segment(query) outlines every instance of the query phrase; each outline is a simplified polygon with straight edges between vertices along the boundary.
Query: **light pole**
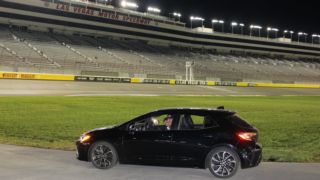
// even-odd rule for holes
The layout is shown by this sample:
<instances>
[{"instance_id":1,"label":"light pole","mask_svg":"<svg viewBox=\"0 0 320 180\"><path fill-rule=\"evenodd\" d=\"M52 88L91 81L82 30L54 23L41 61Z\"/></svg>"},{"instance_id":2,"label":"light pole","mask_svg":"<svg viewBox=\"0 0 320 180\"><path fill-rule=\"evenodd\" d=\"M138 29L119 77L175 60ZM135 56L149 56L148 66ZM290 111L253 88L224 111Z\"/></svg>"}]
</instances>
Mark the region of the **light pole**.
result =
<instances>
[{"instance_id":1,"label":"light pole","mask_svg":"<svg viewBox=\"0 0 320 180\"><path fill-rule=\"evenodd\" d=\"M219 20L215 19L212 19L212 27L213 33L215 31L214 24L219 23Z\"/></svg>"},{"instance_id":2,"label":"light pole","mask_svg":"<svg viewBox=\"0 0 320 180\"><path fill-rule=\"evenodd\" d=\"M174 12L173 14L173 18L174 17L178 18L179 23L180 21L182 16L181 13Z\"/></svg>"},{"instance_id":3,"label":"light pole","mask_svg":"<svg viewBox=\"0 0 320 180\"><path fill-rule=\"evenodd\" d=\"M316 38L317 37L320 38L320 35L319 34L314 34L312 35L312 44L314 44L314 38ZM320 40L320 39L319 40ZM320 42L320 41L319 42Z\"/></svg>"},{"instance_id":4,"label":"light pole","mask_svg":"<svg viewBox=\"0 0 320 180\"><path fill-rule=\"evenodd\" d=\"M286 34L290 31L287 30L284 30L283 33L283 38L286 38Z\"/></svg>"},{"instance_id":5,"label":"light pole","mask_svg":"<svg viewBox=\"0 0 320 180\"><path fill-rule=\"evenodd\" d=\"M252 37L252 32L254 29L258 29L259 33L259 37L261 37L261 31L262 27L258 25L251 25L250 28L250 37Z\"/></svg>"},{"instance_id":6,"label":"light pole","mask_svg":"<svg viewBox=\"0 0 320 180\"><path fill-rule=\"evenodd\" d=\"M319 36L316 34L312 34L312 44L314 44L314 37L315 37Z\"/></svg>"},{"instance_id":7,"label":"light pole","mask_svg":"<svg viewBox=\"0 0 320 180\"><path fill-rule=\"evenodd\" d=\"M238 26L238 23L236 22L232 22L231 25L232 30L232 34L234 34L234 27Z\"/></svg>"},{"instance_id":8,"label":"light pole","mask_svg":"<svg viewBox=\"0 0 320 180\"><path fill-rule=\"evenodd\" d=\"M279 29L275 28L273 28L273 30L275 33L275 38L278 38L278 35Z\"/></svg>"},{"instance_id":9,"label":"light pole","mask_svg":"<svg viewBox=\"0 0 320 180\"><path fill-rule=\"evenodd\" d=\"M290 36L292 42L293 38L294 31L290 31Z\"/></svg>"},{"instance_id":10,"label":"light pole","mask_svg":"<svg viewBox=\"0 0 320 180\"><path fill-rule=\"evenodd\" d=\"M303 35L303 32L299 32L298 35L298 43L300 43L300 36Z\"/></svg>"},{"instance_id":11,"label":"light pole","mask_svg":"<svg viewBox=\"0 0 320 180\"><path fill-rule=\"evenodd\" d=\"M305 43L307 43L307 39L308 35L307 33L303 34L305 35Z\"/></svg>"},{"instance_id":12,"label":"light pole","mask_svg":"<svg viewBox=\"0 0 320 180\"><path fill-rule=\"evenodd\" d=\"M267 39L269 39L269 32L270 32L272 28L268 27L267 30Z\"/></svg>"},{"instance_id":13,"label":"light pole","mask_svg":"<svg viewBox=\"0 0 320 180\"><path fill-rule=\"evenodd\" d=\"M239 25L241 29L241 33L243 36L244 32L243 29L245 25L246 24L240 23Z\"/></svg>"},{"instance_id":14,"label":"light pole","mask_svg":"<svg viewBox=\"0 0 320 180\"><path fill-rule=\"evenodd\" d=\"M223 20L219 20L219 22L217 23L221 24L222 28L222 32L224 32L224 21Z\"/></svg>"},{"instance_id":15,"label":"light pole","mask_svg":"<svg viewBox=\"0 0 320 180\"><path fill-rule=\"evenodd\" d=\"M191 25L191 30L193 27L193 23L192 25L193 21L201 21L202 23L202 28L203 26L204 19L200 17L196 17L192 16L190 17Z\"/></svg>"},{"instance_id":16,"label":"light pole","mask_svg":"<svg viewBox=\"0 0 320 180\"><path fill-rule=\"evenodd\" d=\"M305 42L307 42L307 36L308 34L303 32L299 32L298 35L298 43L300 43L300 36L305 36Z\"/></svg>"},{"instance_id":17,"label":"light pole","mask_svg":"<svg viewBox=\"0 0 320 180\"><path fill-rule=\"evenodd\" d=\"M275 38L277 38L277 34L279 30L280 29L268 27L267 30L267 39L269 39L269 32L271 31L275 32Z\"/></svg>"}]
</instances>

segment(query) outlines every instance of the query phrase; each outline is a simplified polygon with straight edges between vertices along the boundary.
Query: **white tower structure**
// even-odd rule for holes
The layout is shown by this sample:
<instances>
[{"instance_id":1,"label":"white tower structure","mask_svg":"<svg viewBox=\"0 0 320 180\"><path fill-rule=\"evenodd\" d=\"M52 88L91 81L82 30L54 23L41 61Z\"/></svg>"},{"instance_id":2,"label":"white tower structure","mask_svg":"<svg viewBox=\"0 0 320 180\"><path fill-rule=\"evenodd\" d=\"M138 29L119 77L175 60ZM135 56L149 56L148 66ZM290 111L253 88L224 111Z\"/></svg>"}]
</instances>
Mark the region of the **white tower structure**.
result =
<instances>
[{"instance_id":1,"label":"white tower structure","mask_svg":"<svg viewBox=\"0 0 320 180\"><path fill-rule=\"evenodd\" d=\"M193 68L195 64L195 62L193 61L187 61L186 64L186 81L193 81L194 79L194 75Z\"/></svg>"}]
</instances>

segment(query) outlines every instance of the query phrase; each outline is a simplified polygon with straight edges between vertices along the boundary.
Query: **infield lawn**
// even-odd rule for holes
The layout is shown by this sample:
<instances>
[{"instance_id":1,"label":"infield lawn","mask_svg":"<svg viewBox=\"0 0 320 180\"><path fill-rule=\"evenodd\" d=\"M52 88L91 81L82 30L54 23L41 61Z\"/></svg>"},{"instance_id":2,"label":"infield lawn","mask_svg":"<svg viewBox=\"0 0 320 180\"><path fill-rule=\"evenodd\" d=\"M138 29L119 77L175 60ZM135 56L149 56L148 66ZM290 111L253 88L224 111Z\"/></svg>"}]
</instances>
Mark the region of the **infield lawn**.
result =
<instances>
[{"instance_id":1,"label":"infield lawn","mask_svg":"<svg viewBox=\"0 0 320 180\"><path fill-rule=\"evenodd\" d=\"M161 108L174 107L207 107L214 108L223 104L228 109L238 111L239 115L246 119L260 130L261 136L260 140L264 148L264 161L310 162L320 162L320 96L298 96L296 97L0 97L0 143L23 145L36 147L69 150L75 150L74 142L82 133L94 128L121 123L129 120L137 116L150 111Z\"/></svg>"}]
</instances>

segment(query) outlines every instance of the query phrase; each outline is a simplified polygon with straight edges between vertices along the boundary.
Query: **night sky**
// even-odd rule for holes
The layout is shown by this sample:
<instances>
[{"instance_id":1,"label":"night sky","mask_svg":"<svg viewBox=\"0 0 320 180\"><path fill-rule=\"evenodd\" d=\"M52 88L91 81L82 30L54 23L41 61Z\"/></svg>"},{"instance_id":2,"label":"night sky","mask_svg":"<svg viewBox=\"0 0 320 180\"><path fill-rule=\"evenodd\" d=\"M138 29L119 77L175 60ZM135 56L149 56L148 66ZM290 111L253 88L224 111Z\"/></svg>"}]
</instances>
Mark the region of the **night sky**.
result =
<instances>
[{"instance_id":1,"label":"night sky","mask_svg":"<svg viewBox=\"0 0 320 180\"><path fill-rule=\"evenodd\" d=\"M269 26L275 27L281 29L281 33L285 29L292 30L296 32L301 31L311 34L316 33L320 34L320 6L314 1L306 0L304 1L298 0L227 0L136 0L139 4L140 10L144 10L149 5L161 8L163 13L161 14L166 15L171 12L178 11L182 13L184 21L189 21L190 15L200 16L206 19L206 26L211 27L211 19L216 18L226 20L225 29L230 32L229 25L231 21L242 22L247 25L256 24L263 26L265 28Z\"/></svg>"}]
</instances>

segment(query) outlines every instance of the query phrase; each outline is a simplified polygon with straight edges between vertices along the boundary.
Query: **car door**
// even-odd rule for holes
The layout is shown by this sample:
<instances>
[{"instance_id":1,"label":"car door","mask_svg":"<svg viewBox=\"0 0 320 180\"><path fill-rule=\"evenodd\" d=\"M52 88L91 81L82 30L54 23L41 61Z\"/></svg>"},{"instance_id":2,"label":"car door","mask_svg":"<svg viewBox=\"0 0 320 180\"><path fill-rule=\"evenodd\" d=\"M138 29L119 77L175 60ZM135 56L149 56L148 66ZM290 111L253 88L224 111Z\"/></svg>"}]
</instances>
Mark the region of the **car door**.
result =
<instances>
[{"instance_id":1,"label":"car door","mask_svg":"<svg viewBox=\"0 0 320 180\"><path fill-rule=\"evenodd\" d=\"M172 146L172 131L164 130L166 129L159 125L158 129L148 130L139 130L135 131L129 130L126 133L123 138L123 145L126 156L128 162L137 163L155 163L168 162L170 161ZM150 118L153 116L158 116L164 114L153 114L144 118L146 119ZM137 122L142 122L145 120L139 120Z\"/></svg>"},{"instance_id":2,"label":"car door","mask_svg":"<svg viewBox=\"0 0 320 180\"><path fill-rule=\"evenodd\" d=\"M216 124L212 124L206 127L204 121L211 117L210 115L205 113L199 112L186 112L180 116L179 128L175 131L172 132L172 143L173 151L172 160L178 164L185 165L197 166L202 162L211 146L216 140L215 133L217 130ZM187 120L185 119L192 118L192 116L196 116L202 118L202 122L200 124L195 122L191 119ZM190 124L186 128L182 128L184 123L181 121L189 121Z\"/></svg>"}]
</instances>

